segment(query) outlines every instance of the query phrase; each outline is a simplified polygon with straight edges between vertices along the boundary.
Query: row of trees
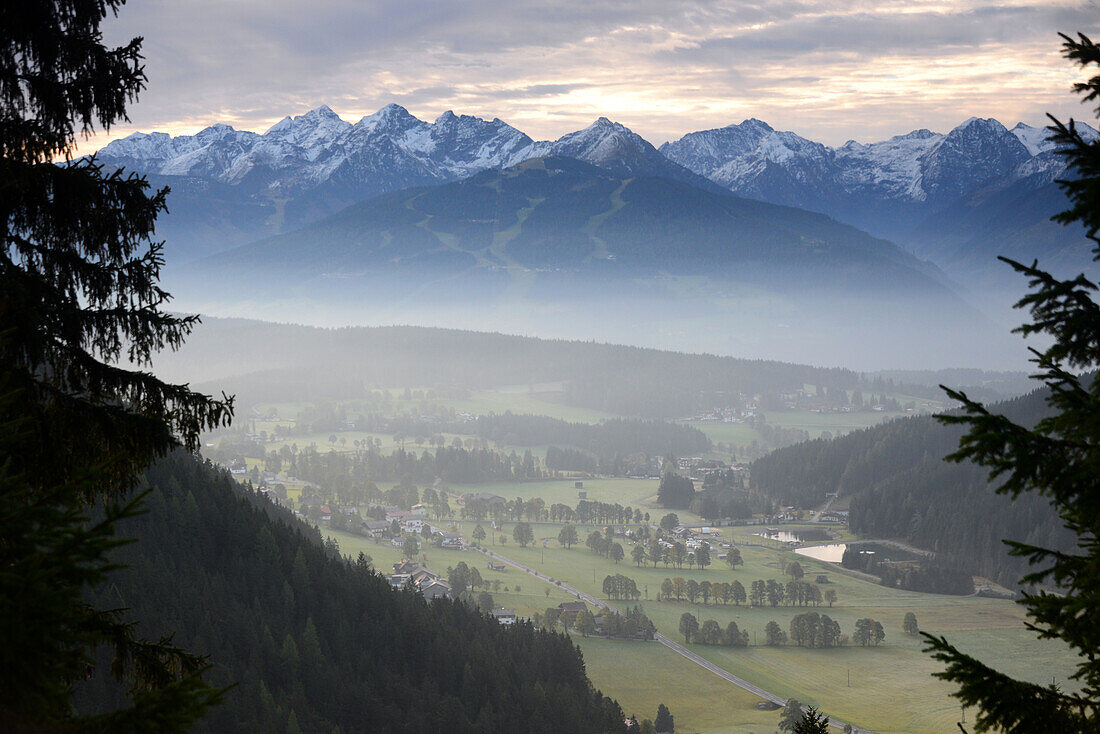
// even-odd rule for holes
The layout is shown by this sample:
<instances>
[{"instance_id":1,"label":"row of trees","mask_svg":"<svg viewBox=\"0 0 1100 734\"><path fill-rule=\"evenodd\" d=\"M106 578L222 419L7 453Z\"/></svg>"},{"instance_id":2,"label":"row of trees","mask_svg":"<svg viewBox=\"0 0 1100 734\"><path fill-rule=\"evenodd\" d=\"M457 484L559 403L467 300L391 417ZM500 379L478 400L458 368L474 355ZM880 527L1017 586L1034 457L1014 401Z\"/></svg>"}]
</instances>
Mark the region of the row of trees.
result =
<instances>
[{"instance_id":1,"label":"row of trees","mask_svg":"<svg viewBox=\"0 0 1100 734\"><path fill-rule=\"evenodd\" d=\"M773 579L766 580L754 580L749 591L749 601L752 606L768 606L775 607L781 604L789 606L804 606L809 605L816 606L824 602L828 603L830 607L837 601L837 595L834 589L828 589L822 594L820 587L808 582L793 580L783 584Z\"/></svg>"},{"instance_id":2,"label":"row of trees","mask_svg":"<svg viewBox=\"0 0 1100 734\"><path fill-rule=\"evenodd\" d=\"M772 579L753 581L748 594L742 582L736 580L730 583L703 581L677 577L664 579L658 600L682 600L686 598L693 604L700 599L705 606L711 600L725 604L732 602L737 605L747 602L752 606L769 606L774 607L784 604L788 606L816 606L826 601L831 608L838 598L834 589L827 589L823 595L817 585L801 581L791 581L784 585Z\"/></svg>"},{"instance_id":3,"label":"row of trees","mask_svg":"<svg viewBox=\"0 0 1100 734\"><path fill-rule=\"evenodd\" d=\"M586 545L589 549L598 554L619 563L625 556L625 552L621 544L612 540L612 538L598 531L592 531L586 539Z\"/></svg>"},{"instance_id":4,"label":"row of trees","mask_svg":"<svg viewBox=\"0 0 1100 734\"><path fill-rule=\"evenodd\" d=\"M820 615L816 612L806 612L793 617L789 626L790 640L800 647L830 648L841 644L841 629L839 623L834 620L827 615Z\"/></svg>"},{"instance_id":5,"label":"row of trees","mask_svg":"<svg viewBox=\"0 0 1100 734\"><path fill-rule=\"evenodd\" d=\"M793 617L789 625L789 637L774 619L765 625L764 636L766 646L782 646L789 640L800 647L823 648L835 647L846 644L839 623L826 615L815 612L806 612ZM724 630L715 620L707 620L702 623L690 612L684 612L680 617L679 630L687 643L739 647L749 646L748 631L740 630L736 622L731 621ZM862 646L878 645L886 638L881 624L872 619L865 618L857 620L852 640Z\"/></svg>"},{"instance_id":6,"label":"row of trees","mask_svg":"<svg viewBox=\"0 0 1100 734\"><path fill-rule=\"evenodd\" d=\"M641 593L638 589L635 580L620 574L605 576L602 586L603 594L609 599L620 600L625 599L636 600L640 598Z\"/></svg>"},{"instance_id":7,"label":"row of trees","mask_svg":"<svg viewBox=\"0 0 1100 734\"><path fill-rule=\"evenodd\" d=\"M616 610L606 609L601 613L598 626L595 614L586 609L576 615L572 628L586 637L598 633L606 637L653 640L656 633L656 628L652 621L645 615L640 606L634 606L621 613ZM553 630L559 622L564 623L558 607L549 607L542 613L535 613L533 620L534 626Z\"/></svg>"},{"instance_id":8,"label":"row of trees","mask_svg":"<svg viewBox=\"0 0 1100 734\"><path fill-rule=\"evenodd\" d=\"M749 636L747 631L740 630L735 621L730 621L726 628L722 628L716 620L707 620L700 624L697 618L686 611L680 618L679 631L685 638L685 642L689 644L693 642L700 644L735 647L748 647Z\"/></svg>"},{"instance_id":9,"label":"row of trees","mask_svg":"<svg viewBox=\"0 0 1100 734\"><path fill-rule=\"evenodd\" d=\"M747 598L745 587L737 580L730 583L705 581L699 582L693 579L686 580L681 577L665 578L662 583L658 601L675 599L679 601L687 598L692 604L701 599L705 606L712 598L717 603L727 604L731 602L737 605L744 603Z\"/></svg>"},{"instance_id":10,"label":"row of trees","mask_svg":"<svg viewBox=\"0 0 1100 734\"><path fill-rule=\"evenodd\" d=\"M698 567L703 570L712 563L710 546L705 542L693 549L689 549L686 544L678 541L662 541L658 538L653 538L647 543L638 542L632 551L631 556L636 565L643 567L650 562L655 568L658 563L663 563L665 567L674 566L678 568L683 568L685 564L690 568ZM739 551L736 558L740 559Z\"/></svg>"}]
</instances>

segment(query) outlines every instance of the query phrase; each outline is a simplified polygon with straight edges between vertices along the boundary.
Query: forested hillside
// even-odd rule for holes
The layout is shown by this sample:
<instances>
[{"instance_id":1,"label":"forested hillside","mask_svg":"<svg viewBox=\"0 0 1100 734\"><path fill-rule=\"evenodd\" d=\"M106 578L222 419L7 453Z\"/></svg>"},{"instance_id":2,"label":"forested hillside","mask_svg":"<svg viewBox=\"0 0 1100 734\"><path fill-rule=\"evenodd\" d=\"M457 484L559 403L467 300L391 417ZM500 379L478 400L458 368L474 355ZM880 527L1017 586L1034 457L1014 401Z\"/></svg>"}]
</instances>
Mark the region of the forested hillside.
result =
<instances>
[{"instance_id":1,"label":"forested hillside","mask_svg":"<svg viewBox=\"0 0 1100 734\"><path fill-rule=\"evenodd\" d=\"M554 340L458 330L414 327L354 327L334 329L238 320L207 319L178 353L162 355L157 365L157 374L202 384L203 389L237 394L239 404L360 397L366 387L423 386L459 386L472 389L565 382L564 402L626 415L674 418L737 394L773 394L795 390L807 383L848 390L861 387L859 374L849 369L813 367L770 360L753 360L576 341ZM241 360L241 354L257 355L257 360Z\"/></svg>"},{"instance_id":2,"label":"forested hillside","mask_svg":"<svg viewBox=\"0 0 1100 734\"><path fill-rule=\"evenodd\" d=\"M200 732L439 732L624 732L620 706L590 687L579 650L564 636L535 630L528 622L505 628L458 602L427 602L413 592L396 592L363 561L346 563L286 511L242 490L225 474L178 453L150 468L146 478L155 487L148 500L149 513L126 522L121 531L140 540L115 552L117 560L129 565L96 593L94 602L106 607L129 607L134 618L144 620L142 632L152 638L175 632L175 643L211 656L210 680L220 685L239 683L194 729ZM96 676L79 689L83 707L101 709L118 701L118 693L100 665Z\"/></svg>"},{"instance_id":3,"label":"forested hillside","mask_svg":"<svg viewBox=\"0 0 1100 734\"><path fill-rule=\"evenodd\" d=\"M258 403L363 399L370 388L421 387L485 390L512 385L559 392L561 402L621 415L677 419L693 412L760 396L762 409L781 406L780 396L810 386L831 391L861 391L863 395L897 393L942 399L942 393L927 386L928 375L918 372L907 373L905 380L879 374L863 375L850 369L672 351L572 340L543 339L495 333L406 326L325 328L234 319L207 318L177 353L159 355L155 371L165 379L188 381L206 392L235 394L242 410ZM936 378L986 399L1006 395L1006 391L984 386L991 374L975 371Z\"/></svg>"},{"instance_id":4,"label":"forested hillside","mask_svg":"<svg viewBox=\"0 0 1100 734\"><path fill-rule=\"evenodd\" d=\"M1068 550L1071 537L1045 499L1029 494L1014 501L995 493L986 469L968 463L956 464L942 460L957 448L962 429L941 425L932 415L901 419L831 440L820 439L781 449L754 462L751 473L751 488L781 502L808 507L822 504L828 491L850 498L850 523L852 530L866 537L902 538L922 548L935 551L943 565L961 568L1010 586L1016 583L1027 567L1026 560L1009 557L1001 539L1010 539ZM995 410L1030 426L1046 413L1045 393L1041 391L997 405Z\"/></svg>"}]
</instances>

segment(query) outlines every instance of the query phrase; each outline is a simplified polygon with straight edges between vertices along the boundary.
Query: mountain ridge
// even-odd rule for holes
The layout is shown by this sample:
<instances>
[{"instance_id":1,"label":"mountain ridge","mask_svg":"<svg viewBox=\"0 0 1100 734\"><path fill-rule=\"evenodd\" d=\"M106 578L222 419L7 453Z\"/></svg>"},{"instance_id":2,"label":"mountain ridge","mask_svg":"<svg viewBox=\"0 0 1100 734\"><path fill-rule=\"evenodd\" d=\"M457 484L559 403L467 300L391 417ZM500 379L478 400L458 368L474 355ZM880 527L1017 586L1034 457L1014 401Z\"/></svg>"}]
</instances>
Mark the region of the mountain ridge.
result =
<instances>
[{"instance_id":1,"label":"mountain ridge","mask_svg":"<svg viewBox=\"0 0 1100 734\"><path fill-rule=\"evenodd\" d=\"M108 144L96 154L102 162L154 176L157 183L171 185L176 200L185 200L185 215L169 214L161 224L176 263L291 230L328 216L353 203L393 191L460 180L486 170L502 170L534 157L560 156L582 160L614 172L671 178L707 190L817 211L899 244L968 280L977 272L980 280L995 268L996 240L1015 240L1014 251L1028 250L1036 256L1052 253L1055 263L1084 268L1088 261L1074 254L1082 233L1044 226L1058 201L1056 180L1066 171L1045 130L1020 123L1009 129L996 120L972 117L945 134L921 129L873 143L849 142L833 148L752 118L725 127L693 132L657 148L622 124L601 116L592 125L550 141L536 141L498 118L488 120L446 111L433 122L422 121L397 104L390 104L351 124L325 106L281 120L263 133L240 131L219 123L190 136L138 133ZM1030 219L1005 228L1002 204L985 205L993 189L1011 191L1001 198L1035 195L1044 206L1028 208ZM233 221L233 212L243 209L250 215L246 222ZM1078 125L1088 140L1098 135L1089 125ZM1019 231L1029 232L1034 239L1021 241ZM965 237L964 226L981 236Z\"/></svg>"}]
</instances>

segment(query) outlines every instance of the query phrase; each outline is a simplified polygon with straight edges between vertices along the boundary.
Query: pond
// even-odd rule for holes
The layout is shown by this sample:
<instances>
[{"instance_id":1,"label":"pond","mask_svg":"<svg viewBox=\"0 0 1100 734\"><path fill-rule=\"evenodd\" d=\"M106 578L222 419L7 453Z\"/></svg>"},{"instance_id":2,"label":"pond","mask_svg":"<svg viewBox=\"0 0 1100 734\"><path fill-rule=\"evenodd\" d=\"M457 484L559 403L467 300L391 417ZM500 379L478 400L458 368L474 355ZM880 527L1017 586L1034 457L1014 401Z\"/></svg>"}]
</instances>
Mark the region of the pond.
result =
<instances>
[{"instance_id":1,"label":"pond","mask_svg":"<svg viewBox=\"0 0 1100 734\"><path fill-rule=\"evenodd\" d=\"M768 529L753 534L758 536L789 543L813 542L817 541L828 540L830 537L827 530L814 528L800 528L788 530Z\"/></svg>"},{"instance_id":2,"label":"pond","mask_svg":"<svg viewBox=\"0 0 1100 734\"><path fill-rule=\"evenodd\" d=\"M843 543L837 543L836 544L818 545L795 549L795 553L822 561L834 563L841 563L847 544Z\"/></svg>"}]
</instances>

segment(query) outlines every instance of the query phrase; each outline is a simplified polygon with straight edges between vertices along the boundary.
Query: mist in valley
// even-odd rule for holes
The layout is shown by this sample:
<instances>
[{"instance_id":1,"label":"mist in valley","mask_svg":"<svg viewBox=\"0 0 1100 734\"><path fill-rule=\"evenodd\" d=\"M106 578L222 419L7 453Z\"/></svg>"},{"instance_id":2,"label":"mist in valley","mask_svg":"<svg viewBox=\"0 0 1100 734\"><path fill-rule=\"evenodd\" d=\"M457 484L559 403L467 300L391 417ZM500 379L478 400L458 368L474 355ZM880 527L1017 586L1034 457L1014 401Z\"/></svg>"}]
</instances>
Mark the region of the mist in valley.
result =
<instances>
[{"instance_id":1,"label":"mist in valley","mask_svg":"<svg viewBox=\"0 0 1100 734\"><path fill-rule=\"evenodd\" d=\"M1096 96L1097 46L1056 31L1096 32L1095 10L1077 5L751 8L733 3L605 7L598 4L312 7L65 5L14 11L0 60L0 243L0 618L14 630L0 730L76 729L345 734L384 731L791 734L968 731L1094 731L1100 715L1096 637L1079 625L1096 614L1095 428L1100 134L1073 92Z\"/></svg>"}]
</instances>

